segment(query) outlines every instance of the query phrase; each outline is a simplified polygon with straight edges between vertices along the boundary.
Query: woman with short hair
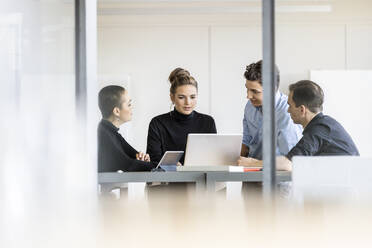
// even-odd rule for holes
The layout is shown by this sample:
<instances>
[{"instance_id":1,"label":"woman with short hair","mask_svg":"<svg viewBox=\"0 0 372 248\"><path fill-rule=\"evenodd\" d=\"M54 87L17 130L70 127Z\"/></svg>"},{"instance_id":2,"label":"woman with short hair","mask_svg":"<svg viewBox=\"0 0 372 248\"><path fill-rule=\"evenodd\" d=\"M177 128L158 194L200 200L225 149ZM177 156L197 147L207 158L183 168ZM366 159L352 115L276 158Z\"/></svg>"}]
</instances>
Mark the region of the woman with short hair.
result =
<instances>
[{"instance_id":1,"label":"woman with short hair","mask_svg":"<svg viewBox=\"0 0 372 248\"><path fill-rule=\"evenodd\" d=\"M149 171L157 165L151 162L149 155L137 151L130 145L126 141L118 132L119 128L122 124L131 120L132 114L132 107L131 100L128 95L128 91L123 88L123 87L115 85L111 85L105 87L100 90L98 98L99 106L102 115L102 119L98 126L98 172L115 172L119 170L124 171Z\"/></svg>"}]
</instances>

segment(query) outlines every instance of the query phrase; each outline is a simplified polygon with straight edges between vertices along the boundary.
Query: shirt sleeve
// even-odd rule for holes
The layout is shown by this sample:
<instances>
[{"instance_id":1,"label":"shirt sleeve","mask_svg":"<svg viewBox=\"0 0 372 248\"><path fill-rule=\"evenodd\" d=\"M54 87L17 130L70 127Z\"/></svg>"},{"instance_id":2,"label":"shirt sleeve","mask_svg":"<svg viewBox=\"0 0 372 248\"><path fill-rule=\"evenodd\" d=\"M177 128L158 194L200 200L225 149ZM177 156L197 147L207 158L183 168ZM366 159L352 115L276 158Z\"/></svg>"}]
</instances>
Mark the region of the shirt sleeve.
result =
<instances>
[{"instance_id":1,"label":"shirt sleeve","mask_svg":"<svg viewBox=\"0 0 372 248\"><path fill-rule=\"evenodd\" d=\"M286 156L291 161L293 156L312 156L316 154L320 149L322 145L322 139L317 135L312 135L308 133L306 133L301 139L289 152Z\"/></svg>"},{"instance_id":2,"label":"shirt sleeve","mask_svg":"<svg viewBox=\"0 0 372 248\"><path fill-rule=\"evenodd\" d=\"M155 120L152 120L149 125L147 141L147 147L146 151L150 156L151 161L158 163L161 159L162 155L166 152L163 149L161 139L160 132L156 124Z\"/></svg>"},{"instance_id":3,"label":"shirt sleeve","mask_svg":"<svg viewBox=\"0 0 372 248\"><path fill-rule=\"evenodd\" d=\"M277 146L278 146L280 155L286 155L298 142L300 140L302 129L299 125L294 124L289 115L285 114L282 114L284 115L280 118L278 120L277 127L278 125Z\"/></svg>"},{"instance_id":4,"label":"shirt sleeve","mask_svg":"<svg viewBox=\"0 0 372 248\"><path fill-rule=\"evenodd\" d=\"M211 120L211 124L210 133L217 133L216 125L214 119L211 117L210 116Z\"/></svg>"},{"instance_id":5,"label":"shirt sleeve","mask_svg":"<svg viewBox=\"0 0 372 248\"><path fill-rule=\"evenodd\" d=\"M122 139L122 145L125 152L130 158L136 159L136 154L137 156L138 151L136 150L128 143L127 142L123 137Z\"/></svg>"},{"instance_id":6,"label":"shirt sleeve","mask_svg":"<svg viewBox=\"0 0 372 248\"><path fill-rule=\"evenodd\" d=\"M129 157L128 154L127 155L125 151L118 151L114 153L115 161L114 159L116 165L118 166L118 169L114 171L120 170L127 171L127 172L140 171L149 171L156 166L154 164L150 162L141 161L134 158Z\"/></svg>"},{"instance_id":7,"label":"shirt sleeve","mask_svg":"<svg viewBox=\"0 0 372 248\"><path fill-rule=\"evenodd\" d=\"M249 147L249 144L250 140L248 139L249 135L248 123L247 118L247 104L244 111L243 121L242 119L243 131L243 136L242 143L248 147Z\"/></svg>"},{"instance_id":8,"label":"shirt sleeve","mask_svg":"<svg viewBox=\"0 0 372 248\"><path fill-rule=\"evenodd\" d=\"M157 166L156 165L156 164L152 162L147 162L134 159L134 161L132 158L132 163L130 163L130 165L127 169L128 172L133 171L149 171Z\"/></svg>"}]
</instances>

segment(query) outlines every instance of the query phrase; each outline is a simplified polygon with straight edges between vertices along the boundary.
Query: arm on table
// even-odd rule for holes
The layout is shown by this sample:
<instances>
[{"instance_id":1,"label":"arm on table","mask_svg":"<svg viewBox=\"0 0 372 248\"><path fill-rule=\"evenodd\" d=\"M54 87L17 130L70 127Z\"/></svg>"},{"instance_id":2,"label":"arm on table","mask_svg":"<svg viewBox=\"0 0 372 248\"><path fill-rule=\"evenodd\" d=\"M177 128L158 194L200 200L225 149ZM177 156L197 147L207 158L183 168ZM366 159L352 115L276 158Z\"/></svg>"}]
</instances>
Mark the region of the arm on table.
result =
<instances>
[{"instance_id":1,"label":"arm on table","mask_svg":"<svg viewBox=\"0 0 372 248\"><path fill-rule=\"evenodd\" d=\"M283 156L279 156L277 157L276 158L276 169L279 170L291 171L292 169L292 163L287 157ZM249 158L244 157L240 157L238 161L238 165L242 166L253 167L262 167L263 165L263 161L248 157Z\"/></svg>"}]
</instances>

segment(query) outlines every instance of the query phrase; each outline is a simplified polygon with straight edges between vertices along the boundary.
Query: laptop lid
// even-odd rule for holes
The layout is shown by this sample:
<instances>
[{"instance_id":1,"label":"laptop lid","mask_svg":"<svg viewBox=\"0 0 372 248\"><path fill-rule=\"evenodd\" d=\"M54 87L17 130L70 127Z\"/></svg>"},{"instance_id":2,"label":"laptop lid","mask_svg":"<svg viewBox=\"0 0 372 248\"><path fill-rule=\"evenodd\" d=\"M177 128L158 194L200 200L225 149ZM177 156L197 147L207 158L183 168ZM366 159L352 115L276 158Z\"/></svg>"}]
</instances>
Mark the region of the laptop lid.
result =
<instances>
[{"instance_id":1,"label":"laptop lid","mask_svg":"<svg viewBox=\"0 0 372 248\"><path fill-rule=\"evenodd\" d=\"M228 165L237 165L238 158L239 160L242 141L242 134L189 134L187 140L185 159L184 166L205 166Z\"/></svg>"}]
</instances>

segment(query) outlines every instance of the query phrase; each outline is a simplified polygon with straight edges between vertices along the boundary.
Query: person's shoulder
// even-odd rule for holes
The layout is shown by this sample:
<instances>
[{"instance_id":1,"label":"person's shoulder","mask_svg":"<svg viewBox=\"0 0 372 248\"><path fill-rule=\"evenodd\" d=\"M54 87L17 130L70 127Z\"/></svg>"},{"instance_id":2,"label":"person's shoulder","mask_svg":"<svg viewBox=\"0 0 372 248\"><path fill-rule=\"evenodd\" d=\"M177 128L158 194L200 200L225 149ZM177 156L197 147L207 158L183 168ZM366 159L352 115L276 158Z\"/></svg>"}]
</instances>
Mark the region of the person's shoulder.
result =
<instances>
[{"instance_id":1,"label":"person's shoulder","mask_svg":"<svg viewBox=\"0 0 372 248\"><path fill-rule=\"evenodd\" d=\"M103 119L101 119L98 124L98 128L105 128L105 126L107 126L106 122L108 122Z\"/></svg>"},{"instance_id":2,"label":"person's shoulder","mask_svg":"<svg viewBox=\"0 0 372 248\"><path fill-rule=\"evenodd\" d=\"M338 129L344 129L340 122L339 122L335 119L332 117L328 115L322 115L320 119L319 117L319 124L325 126L329 129L337 128Z\"/></svg>"},{"instance_id":3,"label":"person's shoulder","mask_svg":"<svg viewBox=\"0 0 372 248\"><path fill-rule=\"evenodd\" d=\"M288 102L287 104L288 98L284 93L278 92L277 96L277 100L275 106L275 111L279 122L280 121L286 121L290 119L291 119L289 114L288 111Z\"/></svg>"},{"instance_id":4,"label":"person's shoulder","mask_svg":"<svg viewBox=\"0 0 372 248\"><path fill-rule=\"evenodd\" d=\"M109 125L103 121L99 121L101 122L98 125L97 131L98 137L98 142L101 143L105 143L115 138L112 137L115 137L115 133Z\"/></svg>"},{"instance_id":5,"label":"person's shoulder","mask_svg":"<svg viewBox=\"0 0 372 248\"><path fill-rule=\"evenodd\" d=\"M100 130L104 129L105 128L102 122L102 119L98 124L97 129Z\"/></svg>"},{"instance_id":6,"label":"person's shoulder","mask_svg":"<svg viewBox=\"0 0 372 248\"><path fill-rule=\"evenodd\" d=\"M155 123L160 121L169 120L170 118L170 114L168 111L167 113L161 114L156 116L151 119L152 120L150 121Z\"/></svg>"},{"instance_id":7,"label":"person's shoulder","mask_svg":"<svg viewBox=\"0 0 372 248\"><path fill-rule=\"evenodd\" d=\"M149 127L155 128L156 127L160 127L169 124L169 123L171 120L171 115L168 111L168 113L161 114L156 116L152 118L149 124Z\"/></svg>"},{"instance_id":8,"label":"person's shoulder","mask_svg":"<svg viewBox=\"0 0 372 248\"><path fill-rule=\"evenodd\" d=\"M332 117L331 116L322 114L321 118L320 116L320 121L325 122L329 122L338 123L338 121Z\"/></svg>"},{"instance_id":9,"label":"person's shoulder","mask_svg":"<svg viewBox=\"0 0 372 248\"><path fill-rule=\"evenodd\" d=\"M250 100L248 100L245 105L245 109L247 110L248 109L254 109L255 108L252 104Z\"/></svg>"},{"instance_id":10,"label":"person's shoulder","mask_svg":"<svg viewBox=\"0 0 372 248\"><path fill-rule=\"evenodd\" d=\"M102 119L99 123L97 129L99 134L100 133L113 133L112 128L108 122L108 121Z\"/></svg>"},{"instance_id":11,"label":"person's shoulder","mask_svg":"<svg viewBox=\"0 0 372 248\"><path fill-rule=\"evenodd\" d=\"M277 113L287 113L288 105L288 96L281 92L278 92L276 96L276 100L275 109Z\"/></svg>"},{"instance_id":12,"label":"person's shoulder","mask_svg":"<svg viewBox=\"0 0 372 248\"><path fill-rule=\"evenodd\" d=\"M316 120L315 122L320 125L331 126L337 125L341 125L337 120L332 117L328 115L324 115L323 113L319 113L315 118L316 118Z\"/></svg>"},{"instance_id":13,"label":"person's shoulder","mask_svg":"<svg viewBox=\"0 0 372 248\"><path fill-rule=\"evenodd\" d=\"M107 127L105 127L105 125L101 122L103 121L100 121L97 128L97 132L100 137L103 133L104 134L108 133Z\"/></svg>"},{"instance_id":14,"label":"person's shoulder","mask_svg":"<svg viewBox=\"0 0 372 248\"><path fill-rule=\"evenodd\" d=\"M248 100L245 105L244 111L244 115L251 115L257 112L257 108L253 106L250 100Z\"/></svg>"},{"instance_id":15,"label":"person's shoulder","mask_svg":"<svg viewBox=\"0 0 372 248\"><path fill-rule=\"evenodd\" d=\"M305 131L306 133L310 133L316 135L327 135L330 133L331 129L335 127L336 126L340 126L340 124L333 118L329 116L328 116L321 113L319 114L320 115L313 117L317 119L314 120L314 119L306 126Z\"/></svg>"},{"instance_id":16,"label":"person's shoulder","mask_svg":"<svg viewBox=\"0 0 372 248\"><path fill-rule=\"evenodd\" d=\"M214 118L211 116L207 114L202 113L195 111L194 112L194 113L197 118L206 120L213 121L214 123Z\"/></svg>"}]
</instances>

